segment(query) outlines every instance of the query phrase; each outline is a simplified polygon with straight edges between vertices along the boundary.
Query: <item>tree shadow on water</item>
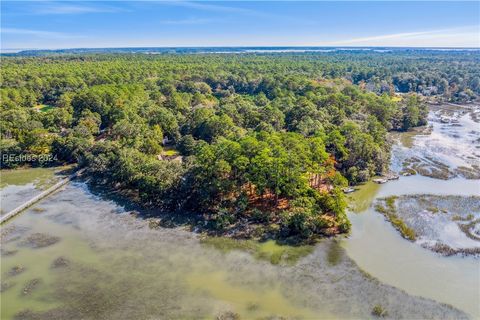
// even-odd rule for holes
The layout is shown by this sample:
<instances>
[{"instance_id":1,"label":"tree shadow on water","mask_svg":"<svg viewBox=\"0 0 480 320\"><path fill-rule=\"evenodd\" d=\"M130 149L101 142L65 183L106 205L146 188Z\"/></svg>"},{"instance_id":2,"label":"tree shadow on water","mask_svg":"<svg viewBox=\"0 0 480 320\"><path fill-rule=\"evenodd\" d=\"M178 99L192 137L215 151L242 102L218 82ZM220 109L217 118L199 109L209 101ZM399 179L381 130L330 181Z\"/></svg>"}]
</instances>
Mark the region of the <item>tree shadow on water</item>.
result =
<instances>
[{"instance_id":1,"label":"tree shadow on water","mask_svg":"<svg viewBox=\"0 0 480 320\"><path fill-rule=\"evenodd\" d=\"M94 195L105 201L111 201L122 208L116 211L120 214L126 212L135 216L136 218L144 220L150 220L149 225L152 228L162 227L167 228L187 227L192 229L196 226L199 226L204 219L201 214L179 210L177 211L166 211L159 208L149 208L142 205L138 201L132 200L137 196L122 189L117 189L111 186L95 183L87 178L78 179L78 181L85 183L89 191Z\"/></svg>"}]
</instances>

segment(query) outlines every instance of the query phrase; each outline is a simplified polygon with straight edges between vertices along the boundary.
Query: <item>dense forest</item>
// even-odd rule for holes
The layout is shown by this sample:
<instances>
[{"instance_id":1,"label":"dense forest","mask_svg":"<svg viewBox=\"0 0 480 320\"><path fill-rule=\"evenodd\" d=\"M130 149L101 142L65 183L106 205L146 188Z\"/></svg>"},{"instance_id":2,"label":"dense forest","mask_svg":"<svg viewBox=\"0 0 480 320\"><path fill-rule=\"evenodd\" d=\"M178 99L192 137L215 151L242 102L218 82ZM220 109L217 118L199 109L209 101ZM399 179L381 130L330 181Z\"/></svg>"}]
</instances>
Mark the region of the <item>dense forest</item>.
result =
<instances>
[{"instance_id":1,"label":"dense forest","mask_svg":"<svg viewBox=\"0 0 480 320\"><path fill-rule=\"evenodd\" d=\"M379 54L359 53L325 54L79 54L3 57L1 63L1 138L2 168L13 168L24 163L2 155L53 155L56 162L78 163L95 183L124 191L146 206L180 214L200 213L210 228L220 231L251 223L267 226L261 232L280 237L311 238L320 234L330 234L349 231L349 222L345 214L346 205L342 187L366 181L387 169L390 149L386 137L388 131L409 129L426 123L427 109L423 101L425 95L451 101L470 101L480 94L478 53L460 55L446 53L427 55ZM33 165L48 165L52 162L36 161Z\"/></svg>"}]
</instances>

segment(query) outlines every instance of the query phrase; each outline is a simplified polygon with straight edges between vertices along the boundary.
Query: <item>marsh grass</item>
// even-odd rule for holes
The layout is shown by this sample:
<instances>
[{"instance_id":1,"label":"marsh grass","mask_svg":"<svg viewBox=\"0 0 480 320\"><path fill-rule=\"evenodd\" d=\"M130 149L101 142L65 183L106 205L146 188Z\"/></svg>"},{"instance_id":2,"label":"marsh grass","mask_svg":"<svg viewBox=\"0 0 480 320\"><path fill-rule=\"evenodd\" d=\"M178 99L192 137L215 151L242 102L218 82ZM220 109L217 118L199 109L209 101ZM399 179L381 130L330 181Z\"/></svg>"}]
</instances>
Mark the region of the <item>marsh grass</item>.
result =
<instances>
[{"instance_id":1,"label":"marsh grass","mask_svg":"<svg viewBox=\"0 0 480 320\"><path fill-rule=\"evenodd\" d=\"M433 214L436 214L440 212L440 209L436 207L431 206L433 207L428 207L427 210Z\"/></svg>"},{"instance_id":2,"label":"marsh grass","mask_svg":"<svg viewBox=\"0 0 480 320\"><path fill-rule=\"evenodd\" d=\"M473 229L473 227L474 229L476 224L480 223L480 219L475 219L477 220L468 221L470 220L462 220L469 222L465 224L459 223L457 223L457 224L462 232L468 237L473 240L479 241L480 239L474 232Z\"/></svg>"},{"instance_id":3,"label":"marsh grass","mask_svg":"<svg viewBox=\"0 0 480 320\"><path fill-rule=\"evenodd\" d=\"M474 215L470 213L471 214L469 214L465 217L462 216L457 214L452 217L451 220L454 221L470 221L474 219Z\"/></svg>"},{"instance_id":4,"label":"marsh grass","mask_svg":"<svg viewBox=\"0 0 480 320\"><path fill-rule=\"evenodd\" d=\"M375 206L375 210L383 214L401 234L405 238L411 241L416 241L416 234L414 230L406 225L405 222L398 217L396 209L395 202L398 197L396 196L390 196L390 197L379 199L379 202Z\"/></svg>"},{"instance_id":5,"label":"marsh grass","mask_svg":"<svg viewBox=\"0 0 480 320\"><path fill-rule=\"evenodd\" d=\"M377 317L384 317L388 315L388 312L380 305L378 304L374 306L372 310L372 315L373 315Z\"/></svg>"}]
</instances>

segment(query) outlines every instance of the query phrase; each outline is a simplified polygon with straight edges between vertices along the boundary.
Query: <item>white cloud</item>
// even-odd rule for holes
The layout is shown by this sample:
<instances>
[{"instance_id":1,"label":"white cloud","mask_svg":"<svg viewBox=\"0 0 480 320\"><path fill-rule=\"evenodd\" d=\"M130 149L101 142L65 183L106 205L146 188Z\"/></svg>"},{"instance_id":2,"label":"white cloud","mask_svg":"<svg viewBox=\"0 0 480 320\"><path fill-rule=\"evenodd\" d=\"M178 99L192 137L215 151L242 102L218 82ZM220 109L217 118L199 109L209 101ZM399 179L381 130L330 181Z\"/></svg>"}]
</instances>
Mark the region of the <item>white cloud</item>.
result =
<instances>
[{"instance_id":1,"label":"white cloud","mask_svg":"<svg viewBox=\"0 0 480 320\"><path fill-rule=\"evenodd\" d=\"M69 3L67 4L55 2L39 2L36 6L32 7L32 14L45 15L65 15L76 14L99 13L111 13L115 12L124 11L124 10L116 7L101 5L102 6L94 5L85 5L73 4Z\"/></svg>"},{"instance_id":2,"label":"white cloud","mask_svg":"<svg viewBox=\"0 0 480 320\"><path fill-rule=\"evenodd\" d=\"M209 19L204 19L193 18L189 19L171 20L164 20L160 21L161 24L172 25L186 25L203 24L212 22L215 20Z\"/></svg>"},{"instance_id":3,"label":"white cloud","mask_svg":"<svg viewBox=\"0 0 480 320\"><path fill-rule=\"evenodd\" d=\"M28 29L8 28L2 28L0 31L1 34L6 34L25 35L42 38L53 38L57 39L74 38L83 38L82 36L76 35L67 34L67 33L49 31L35 30Z\"/></svg>"},{"instance_id":4,"label":"white cloud","mask_svg":"<svg viewBox=\"0 0 480 320\"><path fill-rule=\"evenodd\" d=\"M357 46L403 46L407 47L411 46L416 47L480 47L480 33L479 26L470 26L466 27L436 30L401 33L388 34L339 40L322 44L336 46L340 45Z\"/></svg>"},{"instance_id":5,"label":"white cloud","mask_svg":"<svg viewBox=\"0 0 480 320\"><path fill-rule=\"evenodd\" d=\"M157 3L169 5L173 5L188 8L201 10L206 11L228 13L232 13L256 17L260 18L273 19L279 19L279 20L311 25L315 24L315 21L310 20L305 18L299 19L291 16L275 14L271 12L266 12L254 10L253 9L243 8L213 4L216 1L209 1L209 3L204 2L188 1L161 1Z\"/></svg>"},{"instance_id":6,"label":"white cloud","mask_svg":"<svg viewBox=\"0 0 480 320\"><path fill-rule=\"evenodd\" d=\"M247 14L257 14L258 12L254 10L247 9L229 6L226 6L208 3L203 2L183 1L167 1L161 3L179 6L207 11L222 12L240 13Z\"/></svg>"}]
</instances>

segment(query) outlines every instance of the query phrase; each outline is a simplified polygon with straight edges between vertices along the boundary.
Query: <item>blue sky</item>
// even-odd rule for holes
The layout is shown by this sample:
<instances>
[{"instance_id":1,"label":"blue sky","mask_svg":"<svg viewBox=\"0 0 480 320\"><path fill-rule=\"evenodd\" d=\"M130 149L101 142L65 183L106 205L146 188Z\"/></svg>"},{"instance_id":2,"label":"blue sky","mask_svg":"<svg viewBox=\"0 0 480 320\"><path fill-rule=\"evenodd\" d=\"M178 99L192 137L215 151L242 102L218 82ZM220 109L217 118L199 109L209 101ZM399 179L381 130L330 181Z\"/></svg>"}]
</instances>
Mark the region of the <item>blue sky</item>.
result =
<instances>
[{"instance_id":1,"label":"blue sky","mask_svg":"<svg viewBox=\"0 0 480 320\"><path fill-rule=\"evenodd\" d=\"M369 2L355 1L351 2L343 1L332 2L322 1L297 2L283 1L244 2L230 1L132 1L1 1L1 49L17 48L127 47L150 46L391 46L444 47L480 47L480 1L463 2L457 1L451 2L377 1Z\"/></svg>"}]
</instances>

